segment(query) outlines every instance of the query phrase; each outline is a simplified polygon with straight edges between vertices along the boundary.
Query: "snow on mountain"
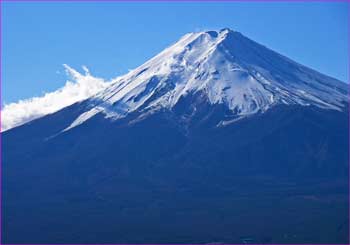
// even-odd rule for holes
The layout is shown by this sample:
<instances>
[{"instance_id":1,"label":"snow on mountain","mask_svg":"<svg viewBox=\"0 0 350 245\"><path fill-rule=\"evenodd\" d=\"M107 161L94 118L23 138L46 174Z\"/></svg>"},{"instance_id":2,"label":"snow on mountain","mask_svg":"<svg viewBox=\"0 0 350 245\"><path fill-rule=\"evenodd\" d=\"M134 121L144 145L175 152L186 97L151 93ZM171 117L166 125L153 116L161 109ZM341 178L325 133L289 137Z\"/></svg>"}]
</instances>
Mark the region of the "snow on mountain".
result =
<instances>
[{"instance_id":1,"label":"snow on mountain","mask_svg":"<svg viewBox=\"0 0 350 245\"><path fill-rule=\"evenodd\" d=\"M346 84L301 65L247 38L238 32L226 28L219 31L211 31L186 34L177 42L147 62L123 76L117 78L108 87L89 99L90 109L76 118L66 130L73 128L99 113L103 113L106 117L114 120L125 117L131 112L139 111L145 115L163 109L171 109L176 105L180 98L192 94L203 93L211 104L224 104L236 117L240 118L260 112L261 113L276 105L281 104L291 105L296 104L304 106L314 105L320 108L335 110L342 110L344 103L348 100ZM223 125L228 122L222 121Z\"/></svg>"}]
</instances>

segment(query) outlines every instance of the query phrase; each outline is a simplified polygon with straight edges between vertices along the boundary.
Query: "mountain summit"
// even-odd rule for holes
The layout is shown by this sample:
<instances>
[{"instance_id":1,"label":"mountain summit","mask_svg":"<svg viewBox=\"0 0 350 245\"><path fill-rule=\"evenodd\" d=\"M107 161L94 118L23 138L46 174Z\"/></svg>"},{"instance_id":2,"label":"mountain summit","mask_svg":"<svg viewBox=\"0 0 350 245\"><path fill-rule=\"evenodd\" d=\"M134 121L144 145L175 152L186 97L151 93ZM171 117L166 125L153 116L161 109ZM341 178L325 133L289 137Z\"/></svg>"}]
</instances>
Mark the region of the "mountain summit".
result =
<instances>
[{"instance_id":1,"label":"mountain summit","mask_svg":"<svg viewBox=\"0 0 350 245\"><path fill-rule=\"evenodd\" d=\"M347 100L347 88L345 84L335 79L328 77L295 62L247 38L238 32L226 28L219 31L209 31L186 34L177 42L134 70L125 75L118 78L106 89L90 99L91 103L86 112L80 115L67 129L73 128L99 113L103 113L106 118L118 119L137 111L142 112L140 118L159 110L164 109L171 110L181 99L190 95L201 95L211 104L223 104L231 111L220 123L226 123L246 116L265 111L279 104L308 106L313 105L325 109L342 110Z\"/></svg>"},{"instance_id":2,"label":"mountain summit","mask_svg":"<svg viewBox=\"0 0 350 245\"><path fill-rule=\"evenodd\" d=\"M2 133L2 171L3 242L7 244L182 244L206 244L211 243L234 244L250 243L297 244L347 244L349 240L348 186L349 174L348 154L349 150L348 92L346 84L301 65L229 29L185 34L179 41L131 72L118 78L97 94L63 109Z\"/></svg>"}]
</instances>

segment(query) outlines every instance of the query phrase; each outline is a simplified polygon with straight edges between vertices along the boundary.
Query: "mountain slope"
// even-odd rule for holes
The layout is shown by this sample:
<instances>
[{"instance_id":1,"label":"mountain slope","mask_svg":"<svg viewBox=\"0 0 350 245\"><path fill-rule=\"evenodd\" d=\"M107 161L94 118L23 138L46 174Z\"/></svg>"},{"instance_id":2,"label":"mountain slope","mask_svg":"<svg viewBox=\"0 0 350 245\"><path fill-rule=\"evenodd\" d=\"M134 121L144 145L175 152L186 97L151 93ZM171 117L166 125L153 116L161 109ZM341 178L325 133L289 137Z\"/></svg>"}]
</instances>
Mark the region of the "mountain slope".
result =
<instances>
[{"instance_id":1,"label":"mountain slope","mask_svg":"<svg viewBox=\"0 0 350 245\"><path fill-rule=\"evenodd\" d=\"M25 243L288 243L347 243L349 227L348 198L348 138L349 132L347 88L345 84L296 63L250 40L238 33L226 30L187 34L178 42L138 68L113 82L107 89L88 99L3 133L3 242L10 244Z\"/></svg>"}]
</instances>

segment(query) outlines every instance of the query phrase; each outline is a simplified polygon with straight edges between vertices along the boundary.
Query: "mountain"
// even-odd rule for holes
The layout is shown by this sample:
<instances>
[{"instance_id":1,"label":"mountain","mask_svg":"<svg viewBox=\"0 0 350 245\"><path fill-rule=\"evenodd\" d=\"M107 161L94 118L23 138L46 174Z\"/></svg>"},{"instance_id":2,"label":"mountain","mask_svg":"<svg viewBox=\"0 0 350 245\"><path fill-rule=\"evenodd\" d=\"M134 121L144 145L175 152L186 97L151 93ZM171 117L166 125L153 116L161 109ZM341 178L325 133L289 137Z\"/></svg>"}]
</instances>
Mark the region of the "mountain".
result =
<instances>
[{"instance_id":1,"label":"mountain","mask_svg":"<svg viewBox=\"0 0 350 245\"><path fill-rule=\"evenodd\" d=\"M188 34L153 58L129 73L116 79L106 89L87 99L3 133L3 239L5 243L249 243L347 243L349 235L348 190L349 169L348 162L348 89L346 84L297 63L249 39L238 32L222 29Z\"/></svg>"}]
</instances>

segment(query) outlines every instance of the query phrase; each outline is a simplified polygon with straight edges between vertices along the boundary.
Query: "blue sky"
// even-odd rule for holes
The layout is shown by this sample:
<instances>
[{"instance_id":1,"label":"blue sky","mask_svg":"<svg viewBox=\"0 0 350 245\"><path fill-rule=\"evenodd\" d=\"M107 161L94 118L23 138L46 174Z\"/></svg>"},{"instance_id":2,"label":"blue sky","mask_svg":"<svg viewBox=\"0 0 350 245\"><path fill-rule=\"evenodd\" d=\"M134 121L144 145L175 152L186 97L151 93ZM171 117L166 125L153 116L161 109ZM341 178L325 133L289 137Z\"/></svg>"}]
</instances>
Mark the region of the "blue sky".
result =
<instances>
[{"instance_id":1,"label":"blue sky","mask_svg":"<svg viewBox=\"0 0 350 245\"><path fill-rule=\"evenodd\" d=\"M93 75L108 79L125 73L130 69L137 67L188 32L227 27L239 31L250 38L303 64L344 81L348 81L348 2L310 2L306 3L274 2L259 3L255 2L186 3L152 2L146 3L98 2L4 2L2 6L2 83L2 94L3 102L7 103L40 95L63 86L67 78L62 65L65 63L75 68L81 69L81 65L86 65Z\"/></svg>"}]
</instances>

